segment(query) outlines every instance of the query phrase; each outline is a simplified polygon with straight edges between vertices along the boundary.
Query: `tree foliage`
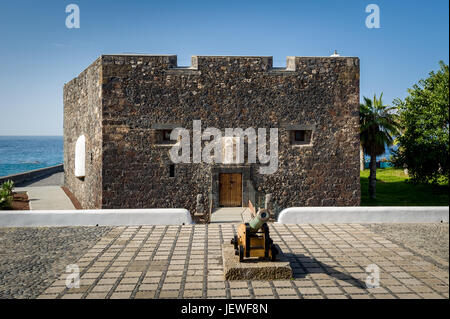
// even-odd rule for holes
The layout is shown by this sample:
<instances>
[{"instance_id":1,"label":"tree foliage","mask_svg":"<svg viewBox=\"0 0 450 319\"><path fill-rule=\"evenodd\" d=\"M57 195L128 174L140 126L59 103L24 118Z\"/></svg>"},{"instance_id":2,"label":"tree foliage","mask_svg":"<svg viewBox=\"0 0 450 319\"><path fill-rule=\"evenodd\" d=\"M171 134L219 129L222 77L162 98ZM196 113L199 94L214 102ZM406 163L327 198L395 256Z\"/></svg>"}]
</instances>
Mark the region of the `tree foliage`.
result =
<instances>
[{"instance_id":1,"label":"tree foliage","mask_svg":"<svg viewBox=\"0 0 450 319\"><path fill-rule=\"evenodd\" d=\"M399 135L399 129L398 118L395 112L395 107L388 106L383 104L382 99L383 94L382 93L378 99L375 94L372 100L364 96L364 103L360 105L360 137L361 145L365 153L370 156L369 194L371 198L375 198L376 186L376 156L382 155L385 151L385 146L391 146L393 142L394 136Z\"/></svg>"},{"instance_id":2,"label":"tree foliage","mask_svg":"<svg viewBox=\"0 0 450 319\"><path fill-rule=\"evenodd\" d=\"M399 148L393 157L394 164L399 167L406 167L413 182L434 183L441 181L448 182L449 175L449 67L441 60L438 72L431 71L428 78L421 80L408 91L409 95L403 100L396 99L393 104L398 107L401 122L403 127L403 134L398 137Z\"/></svg>"},{"instance_id":3,"label":"tree foliage","mask_svg":"<svg viewBox=\"0 0 450 319\"><path fill-rule=\"evenodd\" d=\"M396 107L389 106L383 104L382 100L383 92L378 99L375 94L373 100L372 100L364 96L364 103L360 105L360 132L361 144L365 153L371 156L377 156L382 155L385 151L385 145L390 146L393 142L393 138L399 131L399 127L397 115L395 113Z\"/></svg>"},{"instance_id":4,"label":"tree foliage","mask_svg":"<svg viewBox=\"0 0 450 319\"><path fill-rule=\"evenodd\" d=\"M0 209L10 209L12 204L13 198L13 187L14 185L13 181L8 181L4 182L0 187Z\"/></svg>"}]
</instances>

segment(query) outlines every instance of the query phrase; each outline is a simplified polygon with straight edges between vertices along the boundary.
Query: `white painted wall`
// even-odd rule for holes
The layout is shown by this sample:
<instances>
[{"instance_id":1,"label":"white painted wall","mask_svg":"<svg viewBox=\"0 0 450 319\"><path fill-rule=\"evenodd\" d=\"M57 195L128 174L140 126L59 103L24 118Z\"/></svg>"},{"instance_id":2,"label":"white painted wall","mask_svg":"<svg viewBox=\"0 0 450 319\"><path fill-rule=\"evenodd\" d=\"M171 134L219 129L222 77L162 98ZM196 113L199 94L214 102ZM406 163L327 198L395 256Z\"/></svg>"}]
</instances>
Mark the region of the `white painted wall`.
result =
<instances>
[{"instance_id":1,"label":"white painted wall","mask_svg":"<svg viewBox=\"0 0 450 319\"><path fill-rule=\"evenodd\" d=\"M45 210L23 211L2 211L0 214L0 227L38 227L61 226L127 226L150 225L188 225L193 223L189 211L185 209L107 209L103 210Z\"/></svg>"},{"instance_id":2,"label":"white painted wall","mask_svg":"<svg viewBox=\"0 0 450 319\"><path fill-rule=\"evenodd\" d=\"M408 207L402 206L388 207L385 206L381 207L294 207L285 209L279 213L277 222L283 224L312 224L335 223L428 223L449 222L449 207L444 206L440 207L430 207L424 206Z\"/></svg>"},{"instance_id":3,"label":"white painted wall","mask_svg":"<svg viewBox=\"0 0 450 319\"><path fill-rule=\"evenodd\" d=\"M77 139L75 147L75 176L80 178L81 177L85 177L85 157L86 153L85 146L85 137L86 136L82 135Z\"/></svg>"}]
</instances>

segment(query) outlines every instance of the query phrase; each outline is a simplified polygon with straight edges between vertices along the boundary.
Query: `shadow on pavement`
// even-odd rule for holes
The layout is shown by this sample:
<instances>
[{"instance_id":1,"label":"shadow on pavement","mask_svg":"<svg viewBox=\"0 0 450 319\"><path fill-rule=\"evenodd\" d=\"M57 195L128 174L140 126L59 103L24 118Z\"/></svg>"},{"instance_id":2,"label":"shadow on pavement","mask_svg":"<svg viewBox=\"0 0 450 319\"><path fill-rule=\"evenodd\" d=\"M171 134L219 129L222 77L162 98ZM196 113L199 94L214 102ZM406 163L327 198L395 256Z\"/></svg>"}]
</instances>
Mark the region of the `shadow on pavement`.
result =
<instances>
[{"instance_id":1,"label":"shadow on pavement","mask_svg":"<svg viewBox=\"0 0 450 319\"><path fill-rule=\"evenodd\" d=\"M319 273L326 274L336 279L344 281L350 284L355 287L365 289L367 288L365 282L346 273L337 270L333 267L325 264L316 259L302 254L284 253L285 257L289 260L293 273L293 278L305 278L307 274L314 273Z\"/></svg>"}]
</instances>

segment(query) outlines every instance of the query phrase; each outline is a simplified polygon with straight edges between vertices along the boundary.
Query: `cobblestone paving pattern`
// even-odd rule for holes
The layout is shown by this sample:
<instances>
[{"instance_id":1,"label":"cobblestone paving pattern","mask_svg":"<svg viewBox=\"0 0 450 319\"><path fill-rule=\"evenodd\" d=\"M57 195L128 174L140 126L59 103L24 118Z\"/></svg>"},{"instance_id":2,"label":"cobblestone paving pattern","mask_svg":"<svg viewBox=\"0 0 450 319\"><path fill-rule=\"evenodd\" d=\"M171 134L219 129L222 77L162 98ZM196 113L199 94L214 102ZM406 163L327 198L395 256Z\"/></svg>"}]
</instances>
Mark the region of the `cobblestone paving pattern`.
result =
<instances>
[{"instance_id":1,"label":"cobblestone paving pattern","mask_svg":"<svg viewBox=\"0 0 450 319\"><path fill-rule=\"evenodd\" d=\"M161 226L115 227L104 233L99 241L85 239L92 243L74 263L80 267L80 288L66 288L66 279L68 274L61 268L58 278L53 281L45 280L46 288L37 298L112 298L305 298L356 298L449 298L449 274L410 249L405 248L359 224L290 225L270 224L272 240L278 243L289 259L294 272L292 280L260 281L224 281L221 248L221 243L228 243L236 231L236 224L211 224L190 226ZM366 282L367 274L366 267L373 264L380 268L380 287L367 289ZM14 270L14 274L27 283L26 278L33 277L39 287L44 286L40 278L40 266L36 265L24 275ZM49 240L36 244L44 256L49 247L63 251L64 240L54 244ZM32 296L31 289L35 293L40 289L21 287L27 295ZM101 228L92 228L93 232L101 233ZM20 295L8 293L7 297L20 297Z\"/></svg>"},{"instance_id":2,"label":"cobblestone paving pattern","mask_svg":"<svg viewBox=\"0 0 450 319\"><path fill-rule=\"evenodd\" d=\"M449 223L432 223L410 224L368 224L367 227L372 231L390 240L413 250L416 254L420 254L438 266L447 271L449 270L448 264L449 260Z\"/></svg>"},{"instance_id":3,"label":"cobblestone paving pattern","mask_svg":"<svg viewBox=\"0 0 450 319\"><path fill-rule=\"evenodd\" d=\"M66 270L66 266L76 261L88 251L99 240L110 231L112 227L59 227L55 228L0 228L0 298L36 298L56 279Z\"/></svg>"},{"instance_id":4,"label":"cobblestone paving pattern","mask_svg":"<svg viewBox=\"0 0 450 319\"><path fill-rule=\"evenodd\" d=\"M66 288L65 281L67 274L63 274L38 298L320 298L371 298L449 298L449 274L421 257L360 225L356 224L310 225L271 225L271 236L287 255L294 272L293 280L261 281L224 281L221 251L221 244L229 242L236 231L236 225L228 224L210 224L212 225L120 227L114 228L77 261L81 271L79 288ZM380 270L380 286L376 288L366 288L366 266L376 264Z\"/></svg>"}]
</instances>

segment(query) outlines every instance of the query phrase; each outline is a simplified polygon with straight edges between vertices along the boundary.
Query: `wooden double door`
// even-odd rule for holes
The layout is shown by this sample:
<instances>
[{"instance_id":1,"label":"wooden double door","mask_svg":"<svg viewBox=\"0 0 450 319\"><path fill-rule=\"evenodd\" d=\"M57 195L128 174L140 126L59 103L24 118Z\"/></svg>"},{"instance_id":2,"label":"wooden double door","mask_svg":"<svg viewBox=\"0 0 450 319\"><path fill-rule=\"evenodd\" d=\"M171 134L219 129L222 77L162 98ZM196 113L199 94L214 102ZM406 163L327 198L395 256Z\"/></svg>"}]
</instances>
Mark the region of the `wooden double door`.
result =
<instances>
[{"instance_id":1,"label":"wooden double door","mask_svg":"<svg viewBox=\"0 0 450 319\"><path fill-rule=\"evenodd\" d=\"M242 173L220 173L219 176L219 205L222 207L242 207Z\"/></svg>"}]
</instances>

